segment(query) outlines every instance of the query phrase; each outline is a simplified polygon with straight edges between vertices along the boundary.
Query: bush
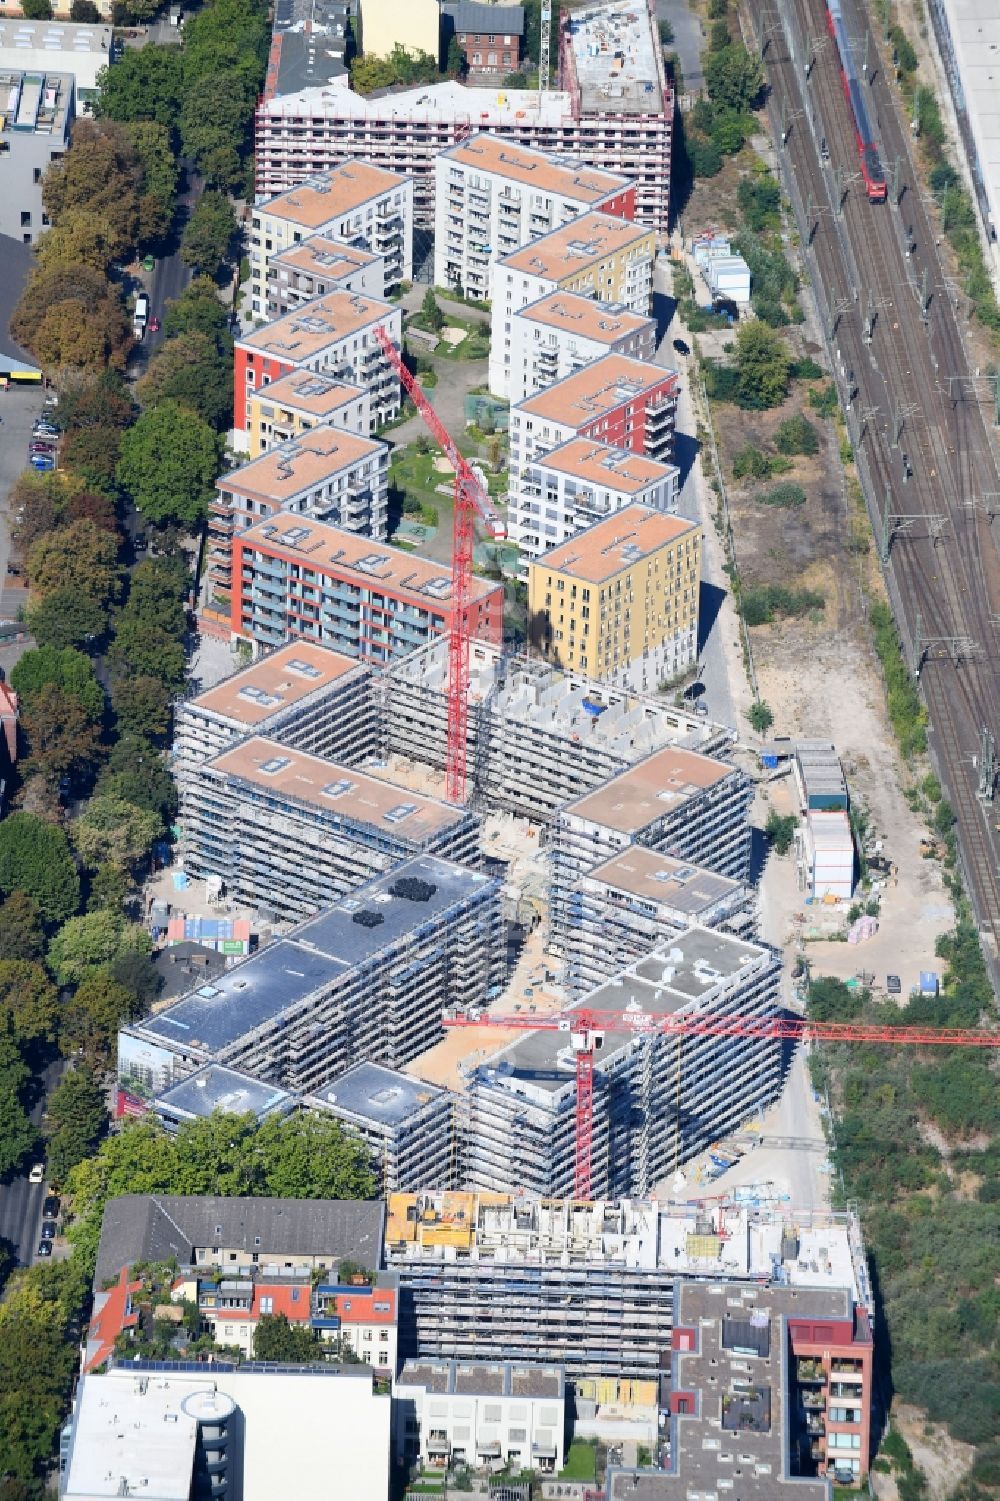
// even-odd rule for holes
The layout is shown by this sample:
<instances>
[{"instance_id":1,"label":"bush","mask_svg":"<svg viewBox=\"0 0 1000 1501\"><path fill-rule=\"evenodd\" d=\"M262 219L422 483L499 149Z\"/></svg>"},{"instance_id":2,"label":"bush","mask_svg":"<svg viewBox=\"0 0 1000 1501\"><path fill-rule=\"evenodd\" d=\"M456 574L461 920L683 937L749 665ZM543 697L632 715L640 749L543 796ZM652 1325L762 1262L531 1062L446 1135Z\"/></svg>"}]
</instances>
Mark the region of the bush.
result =
<instances>
[{"instance_id":1,"label":"bush","mask_svg":"<svg viewBox=\"0 0 1000 1501\"><path fill-rule=\"evenodd\" d=\"M899 24L889 27L889 37L894 49L897 68L901 75L913 74L916 70L918 65L917 55L912 45Z\"/></svg>"},{"instance_id":2,"label":"bush","mask_svg":"<svg viewBox=\"0 0 1000 1501\"><path fill-rule=\"evenodd\" d=\"M797 414L782 422L777 429L775 440L778 452L788 455L800 455L811 456L817 454L819 447L819 439L815 429L802 414Z\"/></svg>"},{"instance_id":3,"label":"bush","mask_svg":"<svg viewBox=\"0 0 1000 1501\"><path fill-rule=\"evenodd\" d=\"M923 753L927 747L926 716L909 669L903 658L899 636L889 607L880 601L872 606L870 614L874 646L880 661L887 692L887 706L890 720L904 760Z\"/></svg>"},{"instance_id":4,"label":"bush","mask_svg":"<svg viewBox=\"0 0 1000 1501\"><path fill-rule=\"evenodd\" d=\"M801 507L806 502L806 494L802 487L792 482L785 482L760 493L756 498L762 504L781 509L793 509Z\"/></svg>"},{"instance_id":5,"label":"bush","mask_svg":"<svg viewBox=\"0 0 1000 1501\"><path fill-rule=\"evenodd\" d=\"M693 175L697 178L712 178L720 172L723 164L722 155L714 140L705 140L692 136L687 149Z\"/></svg>"},{"instance_id":6,"label":"bush","mask_svg":"<svg viewBox=\"0 0 1000 1501\"><path fill-rule=\"evenodd\" d=\"M758 586L744 593L742 603L744 616L748 627L773 623L777 617L787 618L800 617L814 610L821 610L825 603L824 596L816 591L807 589L793 590L781 585Z\"/></svg>"},{"instance_id":7,"label":"bush","mask_svg":"<svg viewBox=\"0 0 1000 1501\"><path fill-rule=\"evenodd\" d=\"M839 408L839 397L835 386L832 381L821 388L810 390L808 397L809 404L821 417L832 418Z\"/></svg>"},{"instance_id":8,"label":"bush","mask_svg":"<svg viewBox=\"0 0 1000 1501\"><path fill-rule=\"evenodd\" d=\"M754 297L752 304L752 309L756 317L769 326L776 329L788 326L791 320L781 303L770 299Z\"/></svg>"},{"instance_id":9,"label":"bush","mask_svg":"<svg viewBox=\"0 0 1000 1501\"><path fill-rule=\"evenodd\" d=\"M737 203L748 228L756 233L760 233L770 228L776 228L780 221L780 189L775 179L769 173L756 178L744 177L737 188Z\"/></svg>"},{"instance_id":10,"label":"bush","mask_svg":"<svg viewBox=\"0 0 1000 1501\"><path fill-rule=\"evenodd\" d=\"M794 834L799 821L795 815L779 815L776 810L772 808L769 813L765 828L765 832L768 838L772 849L779 856L786 854L791 847L794 839Z\"/></svg>"},{"instance_id":11,"label":"bush","mask_svg":"<svg viewBox=\"0 0 1000 1501\"><path fill-rule=\"evenodd\" d=\"M748 444L733 459L733 477L738 480L748 477L759 480L771 478L772 468L771 460L761 449Z\"/></svg>"},{"instance_id":12,"label":"bush","mask_svg":"<svg viewBox=\"0 0 1000 1501\"><path fill-rule=\"evenodd\" d=\"M823 378L825 373L821 366L814 360L807 356L792 363L790 370L790 379L795 380L815 380Z\"/></svg>"},{"instance_id":13,"label":"bush","mask_svg":"<svg viewBox=\"0 0 1000 1501\"><path fill-rule=\"evenodd\" d=\"M758 733L763 734L773 725L773 713L768 705L763 700L757 699L750 708L747 717L753 729Z\"/></svg>"}]
</instances>

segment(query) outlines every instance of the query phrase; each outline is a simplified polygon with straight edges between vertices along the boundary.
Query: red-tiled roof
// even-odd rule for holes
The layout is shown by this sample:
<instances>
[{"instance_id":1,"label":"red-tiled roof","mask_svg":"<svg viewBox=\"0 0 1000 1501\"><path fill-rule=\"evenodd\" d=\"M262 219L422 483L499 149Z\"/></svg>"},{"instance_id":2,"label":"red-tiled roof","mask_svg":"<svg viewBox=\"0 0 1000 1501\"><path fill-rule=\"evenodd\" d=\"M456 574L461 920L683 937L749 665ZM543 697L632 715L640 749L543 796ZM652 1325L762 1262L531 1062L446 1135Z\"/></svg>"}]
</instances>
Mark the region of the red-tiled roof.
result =
<instances>
[{"instance_id":1,"label":"red-tiled roof","mask_svg":"<svg viewBox=\"0 0 1000 1501\"><path fill-rule=\"evenodd\" d=\"M397 1322L396 1291L376 1287L337 1294L337 1313L343 1324L367 1324L393 1325Z\"/></svg>"},{"instance_id":2,"label":"red-tiled roof","mask_svg":"<svg viewBox=\"0 0 1000 1501\"><path fill-rule=\"evenodd\" d=\"M275 1315L284 1314L290 1322L308 1322L311 1315L311 1291L309 1286L301 1284L294 1285L258 1283L255 1287L253 1303L249 1318L257 1320L266 1314ZM262 1303L268 1299L270 1303L262 1308ZM220 1316L224 1316L224 1311L220 1311Z\"/></svg>"},{"instance_id":3,"label":"red-tiled roof","mask_svg":"<svg viewBox=\"0 0 1000 1501\"><path fill-rule=\"evenodd\" d=\"M124 1330L135 1326L138 1321L138 1314L131 1311L131 1295L141 1290L143 1284L140 1279L129 1283L127 1266L121 1269L118 1283L103 1296L104 1301L91 1320L88 1331L87 1348L83 1370L85 1374L95 1370L109 1358L113 1352L116 1339Z\"/></svg>"}]
</instances>

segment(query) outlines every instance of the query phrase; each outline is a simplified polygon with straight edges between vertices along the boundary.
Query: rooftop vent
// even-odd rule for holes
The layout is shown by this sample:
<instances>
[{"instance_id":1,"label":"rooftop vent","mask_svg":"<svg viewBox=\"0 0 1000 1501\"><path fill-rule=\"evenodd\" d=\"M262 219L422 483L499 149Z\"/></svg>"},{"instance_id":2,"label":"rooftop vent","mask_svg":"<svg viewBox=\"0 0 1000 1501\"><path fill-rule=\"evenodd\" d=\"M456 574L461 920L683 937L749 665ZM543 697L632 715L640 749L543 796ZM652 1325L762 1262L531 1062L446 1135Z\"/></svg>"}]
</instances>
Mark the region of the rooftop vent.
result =
<instances>
[{"instance_id":1,"label":"rooftop vent","mask_svg":"<svg viewBox=\"0 0 1000 1501\"><path fill-rule=\"evenodd\" d=\"M417 805L409 802L405 802L394 806L384 814L385 821L394 824L403 821L414 813L417 809Z\"/></svg>"},{"instance_id":2,"label":"rooftop vent","mask_svg":"<svg viewBox=\"0 0 1000 1501\"><path fill-rule=\"evenodd\" d=\"M287 663L287 669L310 679L319 679L322 675L321 671L317 666L302 659L294 658Z\"/></svg>"},{"instance_id":3,"label":"rooftop vent","mask_svg":"<svg viewBox=\"0 0 1000 1501\"><path fill-rule=\"evenodd\" d=\"M367 928L373 928L384 923L384 915L366 908L353 915L352 921L361 926Z\"/></svg>"},{"instance_id":4,"label":"rooftop vent","mask_svg":"<svg viewBox=\"0 0 1000 1501\"><path fill-rule=\"evenodd\" d=\"M291 761L289 757L285 756L276 756L268 759L260 764L259 769L262 773L269 775L276 774L290 765Z\"/></svg>"},{"instance_id":5,"label":"rooftop vent","mask_svg":"<svg viewBox=\"0 0 1000 1501\"><path fill-rule=\"evenodd\" d=\"M427 902L435 893L437 889L436 885L416 877L402 877L392 885L389 889L392 896L417 902Z\"/></svg>"}]
</instances>

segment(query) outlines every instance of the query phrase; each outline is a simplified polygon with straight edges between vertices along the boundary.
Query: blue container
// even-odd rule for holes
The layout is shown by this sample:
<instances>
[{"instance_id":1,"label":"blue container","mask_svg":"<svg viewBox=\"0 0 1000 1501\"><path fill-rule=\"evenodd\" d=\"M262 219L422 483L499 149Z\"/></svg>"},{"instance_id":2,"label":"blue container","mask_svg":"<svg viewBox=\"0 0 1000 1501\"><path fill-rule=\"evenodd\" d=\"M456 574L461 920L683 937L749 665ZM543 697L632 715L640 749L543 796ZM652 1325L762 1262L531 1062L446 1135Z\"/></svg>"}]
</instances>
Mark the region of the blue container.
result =
<instances>
[{"instance_id":1,"label":"blue container","mask_svg":"<svg viewBox=\"0 0 1000 1501\"><path fill-rule=\"evenodd\" d=\"M764 769L776 769L778 765L778 756L771 754L764 754L761 758Z\"/></svg>"},{"instance_id":2,"label":"blue container","mask_svg":"<svg viewBox=\"0 0 1000 1501\"><path fill-rule=\"evenodd\" d=\"M919 990L921 995L928 995L937 996L939 989L939 982L938 975L934 972L930 972L920 971Z\"/></svg>"}]
</instances>

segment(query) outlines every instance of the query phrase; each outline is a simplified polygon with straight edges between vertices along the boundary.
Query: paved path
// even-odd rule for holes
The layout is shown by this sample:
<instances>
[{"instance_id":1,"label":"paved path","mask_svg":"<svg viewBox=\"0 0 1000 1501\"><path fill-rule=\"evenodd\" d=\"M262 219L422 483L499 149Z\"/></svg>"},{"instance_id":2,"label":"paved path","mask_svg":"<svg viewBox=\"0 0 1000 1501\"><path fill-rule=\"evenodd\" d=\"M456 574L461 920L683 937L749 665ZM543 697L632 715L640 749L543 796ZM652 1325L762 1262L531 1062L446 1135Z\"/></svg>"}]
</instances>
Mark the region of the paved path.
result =
<instances>
[{"instance_id":1,"label":"paved path","mask_svg":"<svg viewBox=\"0 0 1000 1501\"><path fill-rule=\"evenodd\" d=\"M680 60L686 93L699 93L704 85L700 55L706 42L699 17L688 6L684 0L657 0L656 18L668 20L673 28L674 40L668 49L676 52Z\"/></svg>"}]
</instances>

